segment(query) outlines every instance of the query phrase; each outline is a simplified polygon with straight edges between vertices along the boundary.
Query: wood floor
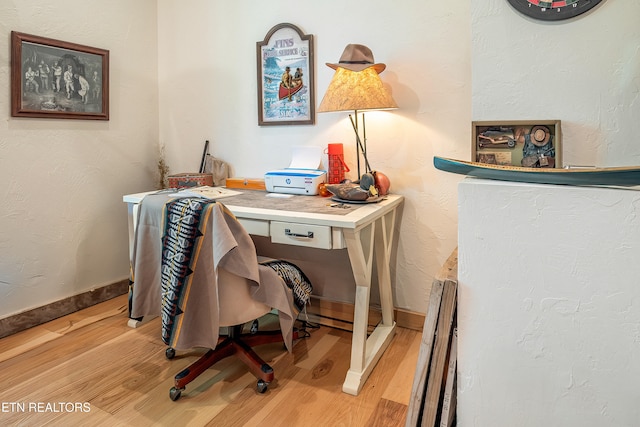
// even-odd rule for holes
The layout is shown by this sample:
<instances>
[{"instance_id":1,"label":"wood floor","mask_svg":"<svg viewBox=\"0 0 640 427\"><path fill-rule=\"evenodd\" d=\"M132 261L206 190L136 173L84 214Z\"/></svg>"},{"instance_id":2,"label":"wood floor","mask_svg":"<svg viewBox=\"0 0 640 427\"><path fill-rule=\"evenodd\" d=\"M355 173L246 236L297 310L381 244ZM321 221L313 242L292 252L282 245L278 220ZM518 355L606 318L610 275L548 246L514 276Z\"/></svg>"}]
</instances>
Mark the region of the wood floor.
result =
<instances>
[{"instance_id":1,"label":"wood floor","mask_svg":"<svg viewBox=\"0 0 640 427\"><path fill-rule=\"evenodd\" d=\"M276 378L264 395L256 392L256 380L240 362L231 358L219 363L189 385L175 403L168 398L174 375L197 358L203 351L179 352L174 360L167 360L164 355L166 348L159 337L159 319L155 319L136 329L127 327L126 296L122 296L0 340L0 424L15 426L286 426L404 426L421 337L419 332L401 328L357 397L340 392L349 364L351 333L346 331L325 327L311 330L311 336L296 343L292 354L286 352L281 344L258 346L257 351L275 370Z\"/></svg>"}]
</instances>

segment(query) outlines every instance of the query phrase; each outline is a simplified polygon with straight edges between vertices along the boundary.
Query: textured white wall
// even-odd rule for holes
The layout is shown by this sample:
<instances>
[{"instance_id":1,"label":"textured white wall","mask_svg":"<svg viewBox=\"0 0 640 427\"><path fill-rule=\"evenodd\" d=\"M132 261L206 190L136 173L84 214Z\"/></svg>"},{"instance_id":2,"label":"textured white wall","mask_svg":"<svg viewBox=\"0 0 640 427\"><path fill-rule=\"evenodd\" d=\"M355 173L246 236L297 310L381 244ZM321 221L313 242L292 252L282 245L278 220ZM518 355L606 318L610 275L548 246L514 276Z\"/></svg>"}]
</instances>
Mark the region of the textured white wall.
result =
<instances>
[{"instance_id":1,"label":"textured white wall","mask_svg":"<svg viewBox=\"0 0 640 427\"><path fill-rule=\"evenodd\" d=\"M464 426L532 426L637 426L640 419L640 391L636 385L640 374L640 292L638 281L640 272L640 190L523 184L467 179L459 185L459 218L458 399L458 423Z\"/></svg>"},{"instance_id":2,"label":"textured white wall","mask_svg":"<svg viewBox=\"0 0 640 427\"><path fill-rule=\"evenodd\" d=\"M594 9L574 19L552 23L532 20L522 16L504 0L475 0L471 2L473 120L519 120L558 119L562 121L564 164L611 166L638 165L640 161L638 138L640 131L640 39L640 1L604 1Z\"/></svg>"},{"instance_id":3,"label":"textured white wall","mask_svg":"<svg viewBox=\"0 0 640 427\"><path fill-rule=\"evenodd\" d=\"M362 43L371 48L377 62L387 63L387 70L380 75L400 107L397 111L367 114L367 132L370 164L390 177L393 191L406 197L400 235L394 291L395 306L425 313L432 278L457 244L456 176L437 172L432 165L433 154L467 158L469 154L471 112L470 108L469 23L469 4L465 2L408 1L399 3L379 0L303 2L299 3L277 0L264 3L246 0L230 2L191 1L185 4L167 0L159 0L160 140L166 147L169 164L173 172L197 171L205 139L211 140L211 153L233 164L234 176L262 177L265 171L288 166L291 145L325 146L329 143L341 142L345 144L347 162L354 167L354 136L347 115L339 113L318 113L316 125L259 127L257 121L256 43L276 24L289 21L315 37L316 83L316 103L319 104L333 74L325 62L337 62L345 46L350 43ZM348 300L354 288L334 283L331 298Z\"/></svg>"},{"instance_id":4,"label":"textured white wall","mask_svg":"<svg viewBox=\"0 0 640 427\"><path fill-rule=\"evenodd\" d=\"M17 1L3 0L0 4L0 108L0 175L2 179L0 213L0 318L127 278L128 268L126 207L122 202L122 195L147 189L153 186L157 154L158 124L156 2L152 0L127 1L117 0L107 2L96 0ZM103 121L10 118L10 34L12 30L110 50L110 121Z\"/></svg>"}]
</instances>

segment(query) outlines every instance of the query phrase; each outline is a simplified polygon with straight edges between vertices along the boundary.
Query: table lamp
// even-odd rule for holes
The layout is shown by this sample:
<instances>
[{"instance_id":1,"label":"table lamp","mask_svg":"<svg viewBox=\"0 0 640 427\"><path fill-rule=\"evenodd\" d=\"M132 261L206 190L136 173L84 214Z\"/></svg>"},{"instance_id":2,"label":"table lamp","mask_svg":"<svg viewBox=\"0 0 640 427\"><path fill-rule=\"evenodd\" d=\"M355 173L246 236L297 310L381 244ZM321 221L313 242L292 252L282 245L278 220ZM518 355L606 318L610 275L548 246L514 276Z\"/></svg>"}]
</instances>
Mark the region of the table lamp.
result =
<instances>
[{"instance_id":1,"label":"table lamp","mask_svg":"<svg viewBox=\"0 0 640 427\"><path fill-rule=\"evenodd\" d=\"M358 120L358 112L368 110L392 109L399 108L391 95L384 87L379 75L386 68L386 64L376 64L371 50L367 46L356 44L349 44L345 49L338 63L327 63L328 66L336 70L327 90L318 108L318 112L354 111L354 115L348 114L356 136L357 170L359 180L361 176L360 157L361 152L365 163L365 172L372 172L367 157L367 149L366 128L364 114L362 112L362 139L360 135Z\"/></svg>"}]
</instances>

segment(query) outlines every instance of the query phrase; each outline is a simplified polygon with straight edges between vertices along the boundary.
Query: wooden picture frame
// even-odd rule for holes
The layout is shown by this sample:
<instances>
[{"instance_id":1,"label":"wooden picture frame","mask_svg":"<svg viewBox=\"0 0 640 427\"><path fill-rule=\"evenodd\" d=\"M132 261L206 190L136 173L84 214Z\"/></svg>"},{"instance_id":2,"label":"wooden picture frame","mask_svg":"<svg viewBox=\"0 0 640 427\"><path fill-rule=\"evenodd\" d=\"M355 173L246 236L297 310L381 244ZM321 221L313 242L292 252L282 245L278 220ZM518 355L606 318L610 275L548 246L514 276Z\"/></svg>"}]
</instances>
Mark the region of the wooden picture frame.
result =
<instances>
[{"instance_id":1,"label":"wooden picture frame","mask_svg":"<svg viewBox=\"0 0 640 427\"><path fill-rule=\"evenodd\" d=\"M562 147L561 124L560 120L547 120L517 121L472 121L472 161L489 164L526 167L541 167L562 168Z\"/></svg>"},{"instance_id":2,"label":"wooden picture frame","mask_svg":"<svg viewBox=\"0 0 640 427\"><path fill-rule=\"evenodd\" d=\"M263 41L256 43L257 57L258 117L259 126L280 125L303 125L315 123L315 115L314 50L313 35L306 35L295 25L287 23L281 23L270 29Z\"/></svg>"},{"instance_id":3,"label":"wooden picture frame","mask_svg":"<svg viewBox=\"0 0 640 427\"><path fill-rule=\"evenodd\" d=\"M109 120L109 51L73 43L11 31L11 116L16 117L100 120Z\"/></svg>"}]
</instances>

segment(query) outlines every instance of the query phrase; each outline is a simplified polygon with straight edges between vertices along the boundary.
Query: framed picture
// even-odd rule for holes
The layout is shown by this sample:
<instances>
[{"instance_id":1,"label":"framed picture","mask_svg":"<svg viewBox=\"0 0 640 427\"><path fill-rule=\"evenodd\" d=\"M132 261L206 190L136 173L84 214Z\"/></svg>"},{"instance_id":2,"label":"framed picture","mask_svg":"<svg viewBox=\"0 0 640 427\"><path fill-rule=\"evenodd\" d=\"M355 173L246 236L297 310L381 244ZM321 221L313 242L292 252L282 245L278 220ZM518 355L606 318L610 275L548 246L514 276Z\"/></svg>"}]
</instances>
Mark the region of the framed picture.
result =
<instances>
[{"instance_id":1,"label":"framed picture","mask_svg":"<svg viewBox=\"0 0 640 427\"><path fill-rule=\"evenodd\" d=\"M472 121L472 160L481 163L514 166L542 168L562 168L562 148L560 120L539 120L535 121Z\"/></svg>"},{"instance_id":2,"label":"framed picture","mask_svg":"<svg viewBox=\"0 0 640 427\"><path fill-rule=\"evenodd\" d=\"M258 122L260 126L277 125L302 125L315 123L314 70L314 48L312 35L304 35L300 29L294 25L286 23L282 23L271 28L263 41L257 43L257 76L258 98Z\"/></svg>"},{"instance_id":3,"label":"framed picture","mask_svg":"<svg viewBox=\"0 0 640 427\"><path fill-rule=\"evenodd\" d=\"M109 51L77 44L11 31L11 101L13 117L109 120Z\"/></svg>"}]
</instances>

